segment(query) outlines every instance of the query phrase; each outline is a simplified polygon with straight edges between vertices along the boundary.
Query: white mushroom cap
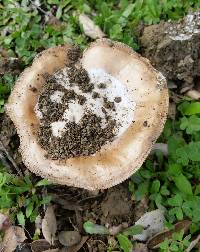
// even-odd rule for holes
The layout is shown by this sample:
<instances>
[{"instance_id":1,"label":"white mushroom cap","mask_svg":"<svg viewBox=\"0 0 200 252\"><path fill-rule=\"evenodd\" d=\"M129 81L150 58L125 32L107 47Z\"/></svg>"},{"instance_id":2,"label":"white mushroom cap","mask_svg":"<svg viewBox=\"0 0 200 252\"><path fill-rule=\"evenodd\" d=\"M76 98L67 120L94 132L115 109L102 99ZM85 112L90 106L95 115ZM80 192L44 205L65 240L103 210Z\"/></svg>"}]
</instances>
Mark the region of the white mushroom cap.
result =
<instances>
[{"instance_id":1,"label":"white mushroom cap","mask_svg":"<svg viewBox=\"0 0 200 252\"><path fill-rule=\"evenodd\" d=\"M121 43L112 41L105 39L100 39L90 45L83 53L82 64L86 70L93 68L100 68L117 79L127 87L136 104L133 121L124 133L118 138L111 143L102 147L100 151L90 156L71 158L63 161L51 160L46 157L46 151L40 147L37 141L37 132L39 125L39 120L34 111L40 90L45 82L43 75L47 73L51 75L58 70L64 68L68 61L67 52L72 47L68 45L55 47L44 51L37 56L33 62L32 66L26 69L21 75L17 81L9 99L6 109L8 114L14 122L20 137L20 147L23 160L28 169L39 175L57 183L66 185L79 187L91 190L108 188L117 184L125 180L140 168L162 130L167 115L168 107L168 93L166 81L162 74L153 68L147 59L142 57L127 46ZM34 87L36 92L32 92Z\"/></svg>"}]
</instances>

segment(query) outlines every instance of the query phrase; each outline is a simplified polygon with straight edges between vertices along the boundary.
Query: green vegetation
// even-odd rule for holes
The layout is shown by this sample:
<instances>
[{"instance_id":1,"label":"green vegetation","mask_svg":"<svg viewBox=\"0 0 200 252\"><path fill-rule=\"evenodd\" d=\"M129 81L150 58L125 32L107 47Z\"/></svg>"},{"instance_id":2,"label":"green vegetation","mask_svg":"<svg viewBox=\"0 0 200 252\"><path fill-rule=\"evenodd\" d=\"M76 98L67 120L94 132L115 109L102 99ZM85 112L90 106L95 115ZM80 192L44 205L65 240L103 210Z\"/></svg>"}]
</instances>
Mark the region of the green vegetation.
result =
<instances>
[{"instance_id":1,"label":"green vegetation","mask_svg":"<svg viewBox=\"0 0 200 252\"><path fill-rule=\"evenodd\" d=\"M183 0L179 1L169 0L137 0L133 1L123 0L119 1L109 0L90 0L86 1L82 0L73 1L69 0L41 0L41 6L37 8L31 1L25 0L18 1L10 0L3 0L0 4L0 46L7 54L7 59L12 57L21 59L20 70L30 64L36 54L45 49L57 45L67 43L75 43L84 48L91 39L84 35L82 27L78 24L78 13L86 13L104 31L108 38L126 43L134 49L139 51L139 45L137 41L137 25L142 23L147 24L154 24L160 22L160 20L177 19L183 16L191 10L197 9L200 4L200 0ZM168 147L168 157L164 156L162 152L158 150L155 154L149 157L141 169L133 175L129 183L129 187L133 200L139 201L146 196L150 199L150 209L160 208L164 210L167 221L166 226L170 229L178 220L189 219L193 221L190 230L191 236L200 232L200 154L200 102L184 101L178 105L176 121L168 120L158 142L166 143ZM44 180L33 183L29 177L19 178L6 172L5 168L1 166L0 173L0 211L9 212L19 224L24 225L27 219L34 223L40 207L50 201L49 196L41 197L38 188L49 183ZM8 68L0 76L0 117L4 110L4 104L18 75ZM160 251L183 251L187 247L190 236L186 236L181 232L173 235L172 239L165 240L160 247ZM133 246L128 237L132 233L128 232L117 234L118 244L122 251L127 252ZM88 222L83 226L88 233L92 233L97 229L107 234L106 228ZM0 63L6 57L0 52ZM107 251L113 251L110 245ZM49 15L50 11L54 15Z\"/></svg>"},{"instance_id":2,"label":"green vegetation","mask_svg":"<svg viewBox=\"0 0 200 252\"><path fill-rule=\"evenodd\" d=\"M42 205L50 203L51 198L47 194L46 196L39 193L39 188L49 184L48 180L43 179L33 184L30 179L29 176L25 176L22 178L17 177L8 173L4 167L0 165L0 208L2 212L9 214L13 221L17 221L20 225L24 226L27 219L31 222L34 222L39 213L39 209Z\"/></svg>"}]
</instances>

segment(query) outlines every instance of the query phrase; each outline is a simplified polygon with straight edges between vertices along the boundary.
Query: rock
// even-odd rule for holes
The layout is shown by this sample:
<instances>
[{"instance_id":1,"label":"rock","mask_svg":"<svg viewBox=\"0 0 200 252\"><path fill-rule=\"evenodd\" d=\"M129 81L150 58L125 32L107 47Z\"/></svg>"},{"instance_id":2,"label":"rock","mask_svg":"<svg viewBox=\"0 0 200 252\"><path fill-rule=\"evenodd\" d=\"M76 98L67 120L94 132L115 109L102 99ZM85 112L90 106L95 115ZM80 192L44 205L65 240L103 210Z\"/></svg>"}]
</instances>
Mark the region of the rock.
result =
<instances>
[{"instance_id":1,"label":"rock","mask_svg":"<svg viewBox=\"0 0 200 252\"><path fill-rule=\"evenodd\" d=\"M80 236L79 232L75 231L61 231L58 236L59 240L61 244L68 247L78 244L81 240L81 234Z\"/></svg>"},{"instance_id":2,"label":"rock","mask_svg":"<svg viewBox=\"0 0 200 252\"><path fill-rule=\"evenodd\" d=\"M145 241L157 233L163 230L164 228L164 223L165 219L162 211L158 209L150 212L145 213L136 223L135 221L135 225L140 225L144 227L142 234L133 235L133 238L134 240Z\"/></svg>"},{"instance_id":3,"label":"rock","mask_svg":"<svg viewBox=\"0 0 200 252\"><path fill-rule=\"evenodd\" d=\"M142 36L140 38L141 48L143 56L147 57L156 68L160 71L170 80L178 80L184 83L190 84L198 80L200 76L200 27L199 29L200 21L200 11L189 14L178 22L161 22L160 24L148 26L144 28Z\"/></svg>"}]
</instances>

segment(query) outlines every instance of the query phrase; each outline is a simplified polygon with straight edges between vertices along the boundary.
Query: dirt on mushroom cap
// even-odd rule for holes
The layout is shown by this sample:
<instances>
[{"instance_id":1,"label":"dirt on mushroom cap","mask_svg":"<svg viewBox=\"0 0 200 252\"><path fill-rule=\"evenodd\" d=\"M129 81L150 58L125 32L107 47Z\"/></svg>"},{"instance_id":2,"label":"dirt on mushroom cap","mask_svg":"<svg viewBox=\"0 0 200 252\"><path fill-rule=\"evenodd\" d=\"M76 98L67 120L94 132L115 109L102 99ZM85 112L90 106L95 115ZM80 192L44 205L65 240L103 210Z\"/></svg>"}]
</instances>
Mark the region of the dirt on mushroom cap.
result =
<instances>
[{"instance_id":1,"label":"dirt on mushroom cap","mask_svg":"<svg viewBox=\"0 0 200 252\"><path fill-rule=\"evenodd\" d=\"M112 142L115 136L114 130L117 126L116 121L110 117L106 115L106 127L102 127L102 118L98 116L90 111L84 111L84 115L78 123L66 121L63 132L61 137L53 136L51 124L56 121L62 121L64 112L69 108L69 102L77 102L82 106L85 102L85 96L78 94L73 90L67 89L58 83L52 74L52 76L46 75L46 83L40 93L38 100L38 106L39 110L42 114L42 118L40 118L40 126L38 132L38 141L42 148L47 151L47 158L55 160L60 160L78 156L86 156L91 155L100 150L102 146L109 142ZM91 83L88 72L77 63L81 55L80 51L78 47L74 47L73 49L69 50L68 55L70 62L68 70L69 74L68 74L70 86L77 85L83 93L92 93L95 84ZM51 97L55 91L62 92L61 103L52 102ZM101 106L106 108L114 110L114 102L111 102L104 96L104 104ZM94 96L99 98L99 94ZM107 88L105 84L103 88ZM94 91L93 94L97 94Z\"/></svg>"}]
</instances>

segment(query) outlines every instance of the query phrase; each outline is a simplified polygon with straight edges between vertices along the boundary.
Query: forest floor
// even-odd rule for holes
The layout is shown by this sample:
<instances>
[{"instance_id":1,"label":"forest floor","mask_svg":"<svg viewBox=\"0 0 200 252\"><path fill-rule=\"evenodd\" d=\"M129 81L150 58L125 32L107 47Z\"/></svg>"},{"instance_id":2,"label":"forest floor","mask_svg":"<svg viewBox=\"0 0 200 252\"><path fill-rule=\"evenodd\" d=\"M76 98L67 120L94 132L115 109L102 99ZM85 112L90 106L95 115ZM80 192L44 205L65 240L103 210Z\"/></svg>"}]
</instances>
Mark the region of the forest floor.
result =
<instances>
[{"instance_id":1,"label":"forest floor","mask_svg":"<svg viewBox=\"0 0 200 252\"><path fill-rule=\"evenodd\" d=\"M158 251L168 252L173 251L200 251L200 104L199 100L200 86L199 76L194 70L194 66L181 80L177 77L178 73L172 78L167 75L170 98L170 106L168 118L163 131L157 142L156 146L139 171L126 181L107 190L89 191L72 187L56 185L31 173L23 164L19 150L19 138L12 122L4 112L4 105L17 78L24 68L31 63L36 54L49 47L61 44L70 43L78 45L83 49L92 41L91 35L84 31L84 24L80 24L78 18L80 13L84 13L105 33L108 38L125 43L143 55L148 56L153 60L148 54L148 46L142 40L152 40L144 35L144 29L148 26L182 18L190 12L197 10L200 5L197 1L159 1L153 0L143 1L103 1L97 0L79 1L38 0L32 1L24 0L20 1L4 0L0 4L0 159L0 213L0 252L21 251L25 252L59 251L73 252L80 251L103 252L122 251L126 252L133 251L139 252ZM199 62L199 46L200 36L195 44ZM163 63L161 60L156 66L162 70ZM176 52L173 57L179 53L180 47L176 46ZM186 82L190 76L190 82Z\"/></svg>"}]
</instances>

